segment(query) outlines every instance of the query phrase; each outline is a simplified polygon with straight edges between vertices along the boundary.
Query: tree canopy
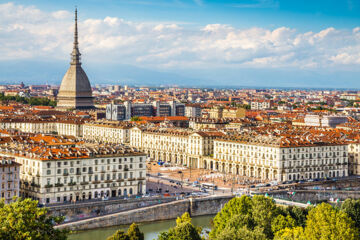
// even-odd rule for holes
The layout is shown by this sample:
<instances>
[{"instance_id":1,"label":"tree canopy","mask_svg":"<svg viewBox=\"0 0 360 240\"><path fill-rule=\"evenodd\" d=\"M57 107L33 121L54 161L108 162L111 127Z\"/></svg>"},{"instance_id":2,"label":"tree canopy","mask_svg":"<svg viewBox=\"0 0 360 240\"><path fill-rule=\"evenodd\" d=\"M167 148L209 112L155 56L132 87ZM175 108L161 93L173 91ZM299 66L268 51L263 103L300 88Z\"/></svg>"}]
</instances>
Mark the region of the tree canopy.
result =
<instances>
[{"instance_id":1,"label":"tree canopy","mask_svg":"<svg viewBox=\"0 0 360 240\"><path fill-rule=\"evenodd\" d=\"M262 232L257 238L262 239L263 235L267 238L273 238L273 232L271 226L272 221L280 214L281 210L277 207L272 199L261 196L255 196L251 198L247 196L243 196L239 198L234 198L227 203L223 208L215 217L213 221L213 226L210 235L210 239L221 239L223 236L223 231L228 232L234 232L233 237L236 239L242 239L236 237L238 231L247 232Z\"/></svg>"},{"instance_id":2,"label":"tree canopy","mask_svg":"<svg viewBox=\"0 0 360 240\"><path fill-rule=\"evenodd\" d=\"M306 209L302 209L297 207L286 207L276 206L272 199L262 196L255 196L253 197L243 196L239 198L234 198L227 203L219 213L215 216L210 234L210 239L219 240L229 239L236 240L249 239L260 240L264 239L289 240L352 240L359 239L359 229L357 228L360 214L360 201L350 200L345 201L340 210L331 206L330 204L323 203L317 206Z\"/></svg>"},{"instance_id":3,"label":"tree canopy","mask_svg":"<svg viewBox=\"0 0 360 240\"><path fill-rule=\"evenodd\" d=\"M107 240L144 240L144 234L140 231L139 227L136 223L132 223L128 229L126 233L122 230L120 230L116 231L113 235L107 238Z\"/></svg>"},{"instance_id":4,"label":"tree canopy","mask_svg":"<svg viewBox=\"0 0 360 240\"><path fill-rule=\"evenodd\" d=\"M0 239L15 240L63 240L67 239L67 231L63 230L54 229L54 225L63 221L64 218L49 216L46 208L37 208L38 202L28 198L26 199L16 199L16 201L6 205L2 199L0 202Z\"/></svg>"},{"instance_id":5,"label":"tree canopy","mask_svg":"<svg viewBox=\"0 0 360 240\"><path fill-rule=\"evenodd\" d=\"M185 212L181 217L177 218L175 227L171 228L166 232L159 233L158 240L202 240L201 233L202 229L193 225L191 221L192 221L190 216L189 213Z\"/></svg>"},{"instance_id":6,"label":"tree canopy","mask_svg":"<svg viewBox=\"0 0 360 240\"><path fill-rule=\"evenodd\" d=\"M48 98L44 97L45 98L37 97L22 97L18 95L16 96L6 96L2 93L0 93L0 101L3 102L14 101L25 104L28 104L32 106L51 106L55 107L56 105L56 101L53 101Z\"/></svg>"},{"instance_id":7,"label":"tree canopy","mask_svg":"<svg viewBox=\"0 0 360 240\"><path fill-rule=\"evenodd\" d=\"M346 199L341 206L341 210L347 214L355 223L355 225L359 230L360 228L360 199L356 200L352 199Z\"/></svg>"}]
</instances>

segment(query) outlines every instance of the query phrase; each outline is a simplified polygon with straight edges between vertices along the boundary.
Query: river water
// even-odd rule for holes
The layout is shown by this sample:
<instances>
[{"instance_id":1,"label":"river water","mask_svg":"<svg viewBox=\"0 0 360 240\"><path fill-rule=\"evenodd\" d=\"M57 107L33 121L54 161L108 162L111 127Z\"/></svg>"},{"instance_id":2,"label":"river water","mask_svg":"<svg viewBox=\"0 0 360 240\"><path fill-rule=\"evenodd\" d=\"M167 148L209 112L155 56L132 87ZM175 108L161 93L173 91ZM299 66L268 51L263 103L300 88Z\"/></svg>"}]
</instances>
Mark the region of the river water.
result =
<instances>
[{"instance_id":1,"label":"river water","mask_svg":"<svg viewBox=\"0 0 360 240\"><path fill-rule=\"evenodd\" d=\"M68 239L71 240L105 240L119 229L126 231L128 226L113 226L115 227L101 228L102 229L89 230L70 235ZM170 228L175 226L176 224L175 220L168 220L164 221L139 224L141 230L144 234L145 240L151 240L156 239L158 234L169 229ZM211 221L214 216L201 216L192 218L193 225L202 227L204 232L209 231L211 226Z\"/></svg>"}]
</instances>

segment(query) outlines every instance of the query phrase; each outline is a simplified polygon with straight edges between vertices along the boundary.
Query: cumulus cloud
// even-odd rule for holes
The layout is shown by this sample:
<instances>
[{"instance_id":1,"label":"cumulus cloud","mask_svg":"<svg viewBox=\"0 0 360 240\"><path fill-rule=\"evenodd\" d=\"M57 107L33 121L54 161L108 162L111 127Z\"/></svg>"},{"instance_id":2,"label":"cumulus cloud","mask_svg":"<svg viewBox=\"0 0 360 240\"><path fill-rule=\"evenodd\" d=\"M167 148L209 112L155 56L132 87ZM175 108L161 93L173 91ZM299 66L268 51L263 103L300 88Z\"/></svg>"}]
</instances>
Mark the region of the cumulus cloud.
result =
<instances>
[{"instance_id":1,"label":"cumulus cloud","mask_svg":"<svg viewBox=\"0 0 360 240\"><path fill-rule=\"evenodd\" d=\"M102 19L82 19L80 14L79 24L80 44L80 50L88 61L114 62L156 68L213 68L220 67L287 68L340 68L344 66L358 68L360 63L360 27L348 30L329 28L316 32L299 32L295 29L284 27L273 29L256 28L238 29L229 25L219 24L210 24L197 28L185 25L170 23L131 22L117 17L106 17ZM24 6L11 3L0 4L0 60L18 59L57 58L63 58L68 57L72 47L73 13L66 11L44 12L33 6Z\"/></svg>"}]
</instances>

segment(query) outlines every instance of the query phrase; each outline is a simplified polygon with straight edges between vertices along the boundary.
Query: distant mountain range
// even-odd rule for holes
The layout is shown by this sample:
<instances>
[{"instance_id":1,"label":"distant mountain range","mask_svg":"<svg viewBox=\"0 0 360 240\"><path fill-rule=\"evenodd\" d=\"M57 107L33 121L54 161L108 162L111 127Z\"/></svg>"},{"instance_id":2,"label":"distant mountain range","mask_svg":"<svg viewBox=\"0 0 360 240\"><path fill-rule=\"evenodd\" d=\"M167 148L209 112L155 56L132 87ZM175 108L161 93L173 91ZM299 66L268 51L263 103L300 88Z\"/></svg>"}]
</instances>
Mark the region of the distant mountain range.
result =
<instances>
[{"instance_id":1,"label":"distant mountain range","mask_svg":"<svg viewBox=\"0 0 360 240\"><path fill-rule=\"evenodd\" d=\"M316 71L305 70L279 69L245 69L241 68L233 69L221 69L191 70L179 69L168 71L162 71L154 70L121 64L95 63L84 63L83 67L87 74L90 80L92 85L99 84L113 84L139 86L167 86L174 85L190 87L271 87L276 88L280 87L285 88L332 88L355 89L360 88L360 72L334 71L330 69L326 72L320 73ZM41 61L23 60L21 61L0 61L0 84L11 84L23 82L26 84L55 84L59 85L69 65L67 61Z\"/></svg>"}]
</instances>

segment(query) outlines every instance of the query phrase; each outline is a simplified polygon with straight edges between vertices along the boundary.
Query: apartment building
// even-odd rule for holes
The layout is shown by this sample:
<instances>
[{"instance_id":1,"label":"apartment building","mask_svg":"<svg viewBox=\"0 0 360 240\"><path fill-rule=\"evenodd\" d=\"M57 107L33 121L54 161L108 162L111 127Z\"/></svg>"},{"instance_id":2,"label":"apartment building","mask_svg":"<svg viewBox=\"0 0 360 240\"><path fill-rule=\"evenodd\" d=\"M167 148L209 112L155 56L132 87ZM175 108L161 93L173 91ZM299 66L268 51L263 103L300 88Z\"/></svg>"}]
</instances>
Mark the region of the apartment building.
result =
<instances>
[{"instance_id":1,"label":"apartment building","mask_svg":"<svg viewBox=\"0 0 360 240\"><path fill-rule=\"evenodd\" d=\"M182 129L166 128L161 129L151 128L147 128L133 127L130 132L130 145L139 149L147 154L152 160L160 160L176 164L190 166L196 168L202 168L203 158L207 156L211 156L213 153L213 143L214 139L224 136L224 134L220 132L210 132L194 131Z\"/></svg>"},{"instance_id":2,"label":"apartment building","mask_svg":"<svg viewBox=\"0 0 360 240\"><path fill-rule=\"evenodd\" d=\"M82 127L83 121L79 119L53 119L55 118L47 119L34 119L30 117L26 117L22 118L15 117L13 118L0 119L0 128L5 129L13 129L18 130L22 132L29 133L34 133L53 134L55 133L61 135L69 135L77 137L81 137L83 132Z\"/></svg>"},{"instance_id":3,"label":"apartment building","mask_svg":"<svg viewBox=\"0 0 360 240\"><path fill-rule=\"evenodd\" d=\"M149 117L154 116L185 116L185 106L184 104L173 101L168 102L164 102L156 101L152 103L134 103L127 101L122 104L108 104L106 107L106 119L111 120L128 120L135 116L145 116Z\"/></svg>"},{"instance_id":4,"label":"apartment building","mask_svg":"<svg viewBox=\"0 0 360 240\"><path fill-rule=\"evenodd\" d=\"M18 197L20 191L19 187L20 179L20 164L14 161L14 158L4 157L0 157L0 185L1 199L4 199L5 203L10 203L13 199L13 197Z\"/></svg>"},{"instance_id":5,"label":"apartment building","mask_svg":"<svg viewBox=\"0 0 360 240\"><path fill-rule=\"evenodd\" d=\"M262 135L256 136L249 136L243 135L241 136L214 140L214 159L206 159L204 164L205 168L226 173L266 180L289 181L297 180L316 179L328 177L341 177L348 176L348 145L344 142L329 139L323 140L316 137L312 140L295 136L289 137L271 137Z\"/></svg>"},{"instance_id":6,"label":"apartment building","mask_svg":"<svg viewBox=\"0 0 360 240\"><path fill-rule=\"evenodd\" d=\"M256 101L251 101L251 110L266 110L270 109L272 105L271 101L267 100L260 100Z\"/></svg>"},{"instance_id":7,"label":"apartment building","mask_svg":"<svg viewBox=\"0 0 360 240\"><path fill-rule=\"evenodd\" d=\"M186 104L185 109L185 116L188 117L201 117L202 111L202 109L200 105L198 104Z\"/></svg>"},{"instance_id":8,"label":"apartment building","mask_svg":"<svg viewBox=\"0 0 360 240\"><path fill-rule=\"evenodd\" d=\"M348 122L348 118L344 116L330 115L321 115L307 114L304 119L304 122L306 126L325 127L330 127L334 128L338 125L343 124Z\"/></svg>"},{"instance_id":9,"label":"apartment building","mask_svg":"<svg viewBox=\"0 0 360 240\"><path fill-rule=\"evenodd\" d=\"M8 143L0 146L0 156L14 158L16 162L21 164L20 171L20 175L21 183L20 188L22 197L29 197L35 199L44 204L72 201L105 197L112 197L134 195L145 193L146 187L146 155L134 149L118 144L100 144L95 145L87 144L78 139L56 138L58 137L40 135L33 138L13 141L10 139Z\"/></svg>"},{"instance_id":10,"label":"apartment building","mask_svg":"<svg viewBox=\"0 0 360 240\"><path fill-rule=\"evenodd\" d=\"M99 121L97 122L90 122L83 125L83 138L89 140L93 140L98 142L115 143L119 143L123 144L125 143L129 143L130 139L130 131L131 125L123 122L113 121Z\"/></svg>"},{"instance_id":11,"label":"apartment building","mask_svg":"<svg viewBox=\"0 0 360 240\"><path fill-rule=\"evenodd\" d=\"M360 143L356 141L349 144L348 148L349 160L349 175L360 175Z\"/></svg>"}]
</instances>

